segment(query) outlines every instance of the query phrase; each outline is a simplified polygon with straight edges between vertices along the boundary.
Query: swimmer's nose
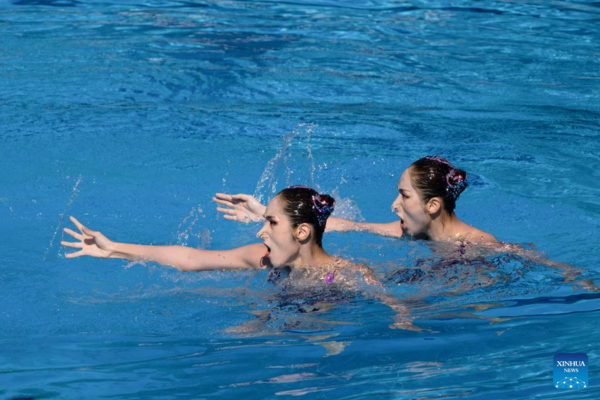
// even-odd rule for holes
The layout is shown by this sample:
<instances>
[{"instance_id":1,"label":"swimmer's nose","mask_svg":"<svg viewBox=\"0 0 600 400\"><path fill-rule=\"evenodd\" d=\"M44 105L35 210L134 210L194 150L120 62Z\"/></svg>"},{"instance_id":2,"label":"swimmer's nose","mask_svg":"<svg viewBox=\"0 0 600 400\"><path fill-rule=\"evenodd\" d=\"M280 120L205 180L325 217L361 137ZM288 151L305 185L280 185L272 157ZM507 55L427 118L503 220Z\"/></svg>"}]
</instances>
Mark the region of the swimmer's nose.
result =
<instances>
[{"instance_id":1,"label":"swimmer's nose","mask_svg":"<svg viewBox=\"0 0 600 400\"><path fill-rule=\"evenodd\" d=\"M262 228L257 232L256 236L257 238L264 239L263 234L264 236L264 227Z\"/></svg>"}]
</instances>

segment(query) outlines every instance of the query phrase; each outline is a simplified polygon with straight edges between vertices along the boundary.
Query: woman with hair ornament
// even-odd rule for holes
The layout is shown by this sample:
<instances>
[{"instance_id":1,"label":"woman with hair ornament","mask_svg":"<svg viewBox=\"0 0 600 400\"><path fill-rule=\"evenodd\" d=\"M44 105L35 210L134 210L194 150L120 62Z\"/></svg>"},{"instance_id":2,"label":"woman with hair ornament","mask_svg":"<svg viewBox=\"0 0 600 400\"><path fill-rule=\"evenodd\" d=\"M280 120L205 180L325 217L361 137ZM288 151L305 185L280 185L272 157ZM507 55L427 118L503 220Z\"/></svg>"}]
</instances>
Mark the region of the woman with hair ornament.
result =
<instances>
[{"instance_id":1,"label":"woman with hair ornament","mask_svg":"<svg viewBox=\"0 0 600 400\"><path fill-rule=\"evenodd\" d=\"M285 269L287 273L287 285L292 284L303 287L323 285L352 290L362 289L357 277L361 277L366 284L380 288L382 285L373 273L367 266L353 263L345 259L329 255L323 248L322 239L328 219L334 209L335 200L331 196L318 193L309 187L301 186L292 186L281 191L271 200L263 212L264 225L256 234L263 242L227 250L203 250L182 246L149 246L115 242L109 239L100 232L91 230L71 216L71 220L80 232L65 228L65 232L75 238L76 242L61 242L62 246L80 249L77 252L66 254L66 258L75 258L85 256L100 258L118 258L136 261L150 261L176 268L181 271L193 271L261 269L269 269L277 275L279 271ZM395 299L378 289L365 294L375 297L395 311L394 322L390 327L395 328L418 330L407 316L406 308Z\"/></svg>"}]
</instances>

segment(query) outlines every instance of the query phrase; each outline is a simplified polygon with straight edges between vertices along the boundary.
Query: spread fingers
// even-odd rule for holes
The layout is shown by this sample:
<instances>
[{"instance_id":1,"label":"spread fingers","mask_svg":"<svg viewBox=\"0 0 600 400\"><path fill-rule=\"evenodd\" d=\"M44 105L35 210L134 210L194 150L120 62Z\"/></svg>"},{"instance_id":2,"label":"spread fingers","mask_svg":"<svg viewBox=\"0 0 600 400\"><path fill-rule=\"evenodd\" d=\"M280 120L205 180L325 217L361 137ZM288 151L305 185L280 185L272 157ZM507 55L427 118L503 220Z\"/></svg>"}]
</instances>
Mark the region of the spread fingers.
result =
<instances>
[{"instance_id":1,"label":"spread fingers","mask_svg":"<svg viewBox=\"0 0 600 400\"><path fill-rule=\"evenodd\" d=\"M71 216L70 218L71 222L73 222L79 230L83 233L83 229L84 227L75 217Z\"/></svg>"},{"instance_id":2,"label":"spread fingers","mask_svg":"<svg viewBox=\"0 0 600 400\"><path fill-rule=\"evenodd\" d=\"M74 258L79 257L84 255L83 252L84 254L83 250L80 251L72 253L65 254L65 257L68 258Z\"/></svg>"},{"instance_id":3,"label":"spread fingers","mask_svg":"<svg viewBox=\"0 0 600 400\"><path fill-rule=\"evenodd\" d=\"M228 194L222 193L216 193L214 199L216 199L230 201L233 199L233 196Z\"/></svg>"},{"instance_id":4,"label":"spread fingers","mask_svg":"<svg viewBox=\"0 0 600 400\"><path fill-rule=\"evenodd\" d=\"M72 236L72 237L76 239L81 240L83 239L83 236L81 234L77 233L74 231L68 228L64 228L63 231L68 234Z\"/></svg>"},{"instance_id":5,"label":"spread fingers","mask_svg":"<svg viewBox=\"0 0 600 400\"><path fill-rule=\"evenodd\" d=\"M231 206L232 204L232 202L228 200L220 199L216 197L213 197L213 201L219 204L227 206Z\"/></svg>"},{"instance_id":6,"label":"spread fingers","mask_svg":"<svg viewBox=\"0 0 600 400\"><path fill-rule=\"evenodd\" d=\"M83 248L83 244L80 242L71 242L61 241L61 245L66 247L79 248Z\"/></svg>"}]
</instances>

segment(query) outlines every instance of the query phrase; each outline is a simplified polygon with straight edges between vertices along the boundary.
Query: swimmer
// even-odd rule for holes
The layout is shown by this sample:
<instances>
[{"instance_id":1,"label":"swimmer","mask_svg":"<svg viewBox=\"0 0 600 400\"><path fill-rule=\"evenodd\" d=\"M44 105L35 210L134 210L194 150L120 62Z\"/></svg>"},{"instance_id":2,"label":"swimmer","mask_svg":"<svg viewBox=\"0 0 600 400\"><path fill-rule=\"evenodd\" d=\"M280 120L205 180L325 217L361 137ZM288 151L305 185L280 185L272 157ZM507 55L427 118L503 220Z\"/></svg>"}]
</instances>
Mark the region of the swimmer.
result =
<instances>
[{"instance_id":1,"label":"swimmer","mask_svg":"<svg viewBox=\"0 0 600 400\"><path fill-rule=\"evenodd\" d=\"M331 217L327 225L326 232L341 232L358 231L396 238L407 236L417 239L424 239L436 242L467 241L471 243L484 244L497 243L496 239L490 234L467 224L458 218L454 212L458 198L467 186L467 175L465 171L455 168L446 159L436 156L427 156L415 162L402 173L397 189L399 194L392 204L392 210L400 220L388 223L370 223L356 222L341 218ZM265 207L252 196L245 194L232 195L217 193L213 201L228 208L217 207L218 212L224 213L224 218L243 222L260 221Z\"/></svg>"},{"instance_id":2,"label":"swimmer","mask_svg":"<svg viewBox=\"0 0 600 400\"><path fill-rule=\"evenodd\" d=\"M566 264L554 262L541 256L538 252L524 249L518 245L498 242L493 235L463 222L455 213L456 202L468 185L466 172L453 166L444 158L437 156L427 156L416 161L402 173L397 187L398 195L391 205L392 212L399 216L399 221L387 223L366 223L331 217L327 224L326 232L338 232L361 231L394 238L407 237L430 241L435 254L441 255L445 258L458 258L462 259L477 258L501 252L509 252L548 266L561 269L568 281L573 281L581 272ZM231 195L218 192L212 200L224 207L216 207L226 219L243 222L261 221L265 207L252 196L245 194ZM588 282L581 285L587 288L593 288Z\"/></svg>"},{"instance_id":3,"label":"swimmer","mask_svg":"<svg viewBox=\"0 0 600 400\"><path fill-rule=\"evenodd\" d=\"M263 242L223 251L202 250L181 246L150 246L113 242L100 232L91 230L71 216L71 220L78 229L79 233L67 228L63 231L79 241L75 242L61 241L62 246L81 249L77 252L66 254L66 258L75 258L85 256L100 258L118 258L136 261L149 261L176 268L181 271L193 271L261 269L288 270L288 277L293 284L306 285L314 284L352 289L358 288L357 274L369 285L383 286L367 266L355 264L342 258L331 256L323 249L322 238L327 220L334 208L334 199L328 195L318 193L310 188L302 186L293 186L283 190L272 199L264 210L263 218L265 222L257 235ZM373 293L377 298L396 312L395 323L390 325L391 328L418 330L407 318L406 309L394 298L383 293Z\"/></svg>"}]
</instances>

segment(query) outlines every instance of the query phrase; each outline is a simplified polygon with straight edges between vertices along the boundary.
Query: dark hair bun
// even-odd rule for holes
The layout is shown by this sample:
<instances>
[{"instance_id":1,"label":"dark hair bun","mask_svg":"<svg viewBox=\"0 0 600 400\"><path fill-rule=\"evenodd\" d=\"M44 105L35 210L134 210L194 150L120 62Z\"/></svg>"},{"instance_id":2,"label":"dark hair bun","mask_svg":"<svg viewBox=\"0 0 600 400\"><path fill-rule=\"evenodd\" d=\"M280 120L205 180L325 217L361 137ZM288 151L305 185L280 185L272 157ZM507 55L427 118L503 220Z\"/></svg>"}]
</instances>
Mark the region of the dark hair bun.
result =
<instances>
[{"instance_id":1,"label":"dark hair bun","mask_svg":"<svg viewBox=\"0 0 600 400\"><path fill-rule=\"evenodd\" d=\"M447 190L452 196L456 200L460 195L464 191L468 185L467 178L467 173L463 170L452 168L446 176L447 182Z\"/></svg>"},{"instance_id":2,"label":"dark hair bun","mask_svg":"<svg viewBox=\"0 0 600 400\"><path fill-rule=\"evenodd\" d=\"M448 160L440 156L430 155L415 161L411 166L411 182L418 192L423 202L425 202L434 197L439 197L443 199L444 205L444 209L449 213L453 213L456 205L456 201L460 195L468 186L467 179L467 173L463 170L455 168Z\"/></svg>"},{"instance_id":3,"label":"dark hair bun","mask_svg":"<svg viewBox=\"0 0 600 400\"><path fill-rule=\"evenodd\" d=\"M312 195L313 209L319 221L319 225L325 226L327 220L329 216L333 213L334 209L335 200L330 196L326 194L318 194Z\"/></svg>"},{"instance_id":4,"label":"dark hair bun","mask_svg":"<svg viewBox=\"0 0 600 400\"><path fill-rule=\"evenodd\" d=\"M326 194L320 194L310 187L304 186L291 186L278 193L279 198L281 199L284 212L289 218L293 227L303 223L310 223L314 229L315 241L318 246L322 246L322 238L328 217L333 213L335 200L330 196Z\"/></svg>"}]
</instances>

